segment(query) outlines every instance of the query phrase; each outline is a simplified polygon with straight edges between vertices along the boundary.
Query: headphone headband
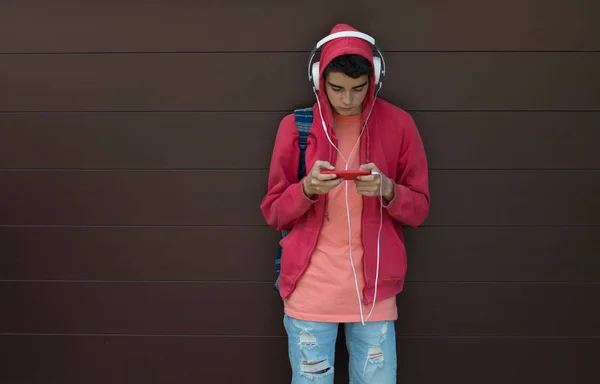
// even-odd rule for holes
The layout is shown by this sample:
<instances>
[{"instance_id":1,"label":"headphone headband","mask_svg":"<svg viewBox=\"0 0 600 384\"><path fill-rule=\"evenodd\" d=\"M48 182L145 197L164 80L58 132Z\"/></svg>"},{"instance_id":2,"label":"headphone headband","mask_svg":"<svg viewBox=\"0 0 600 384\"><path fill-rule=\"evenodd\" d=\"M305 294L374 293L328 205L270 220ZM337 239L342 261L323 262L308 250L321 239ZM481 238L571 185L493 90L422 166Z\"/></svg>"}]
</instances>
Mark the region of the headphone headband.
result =
<instances>
[{"instance_id":1,"label":"headphone headband","mask_svg":"<svg viewBox=\"0 0 600 384\"><path fill-rule=\"evenodd\" d=\"M372 37L364 33L355 31L343 31L341 32L333 33L321 39L316 45L316 49L320 48L324 44L334 39L345 37L355 37L360 38L367 41L373 45L375 45L375 39Z\"/></svg>"},{"instance_id":2,"label":"headphone headband","mask_svg":"<svg viewBox=\"0 0 600 384\"><path fill-rule=\"evenodd\" d=\"M353 37L362 39L370 43L377 51L380 57L380 60L374 57L374 62L375 68L374 68L376 84L381 85L381 79L385 74L385 64L383 52L376 42L374 38L364 33L356 31L344 31L331 34L321 39L313 48L310 53L308 63L308 78L313 84L318 91L319 86L318 84L319 80L317 76L319 68L319 62L311 64L317 50L329 41L339 38L348 37Z\"/></svg>"}]
</instances>

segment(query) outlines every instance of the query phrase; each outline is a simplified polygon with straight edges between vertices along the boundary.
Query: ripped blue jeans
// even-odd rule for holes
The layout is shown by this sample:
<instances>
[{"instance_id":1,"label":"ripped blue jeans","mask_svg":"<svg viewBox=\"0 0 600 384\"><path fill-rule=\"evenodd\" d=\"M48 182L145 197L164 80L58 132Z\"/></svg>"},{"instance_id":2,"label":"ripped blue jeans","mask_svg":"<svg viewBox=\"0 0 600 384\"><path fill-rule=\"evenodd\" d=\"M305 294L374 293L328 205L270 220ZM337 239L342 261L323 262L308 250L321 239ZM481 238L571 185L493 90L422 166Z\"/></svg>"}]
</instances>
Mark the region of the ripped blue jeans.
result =
<instances>
[{"instance_id":1,"label":"ripped blue jeans","mask_svg":"<svg viewBox=\"0 0 600 384\"><path fill-rule=\"evenodd\" d=\"M364 327L361 323L344 323L344 330L349 357L349 370L350 384L396 384L396 372L397 368L395 331L394 322L390 321L381 322L367 322ZM284 315L284 324L288 337L289 358L292 370L292 384L334 384L334 375L335 348L338 331L338 323L313 322L300 320Z\"/></svg>"}]
</instances>

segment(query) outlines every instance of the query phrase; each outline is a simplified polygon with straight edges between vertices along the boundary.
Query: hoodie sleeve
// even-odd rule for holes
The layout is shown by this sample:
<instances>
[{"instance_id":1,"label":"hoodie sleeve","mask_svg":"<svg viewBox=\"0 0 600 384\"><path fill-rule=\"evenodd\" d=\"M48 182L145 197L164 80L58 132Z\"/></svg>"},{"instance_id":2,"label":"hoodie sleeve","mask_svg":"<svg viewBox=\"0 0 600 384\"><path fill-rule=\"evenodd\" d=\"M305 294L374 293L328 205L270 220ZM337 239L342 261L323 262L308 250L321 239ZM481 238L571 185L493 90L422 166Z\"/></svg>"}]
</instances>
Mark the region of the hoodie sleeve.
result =
<instances>
[{"instance_id":1,"label":"hoodie sleeve","mask_svg":"<svg viewBox=\"0 0 600 384\"><path fill-rule=\"evenodd\" d=\"M305 214L317 199L309 199L304 193L301 180L297 181L297 174L300 150L298 146L299 135L294 123L294 114L289 114L280 123L276 137L273 152L271 158L268 180L268 191L261 204L260 208L267 223L278 230L285 230L290 228L298 218Z\"/></svg>"},{"instance_id":2,"label":"hoodie sleeve","mask_svg":"<svg viewBox=\"0 0 600 384\"><path fill-rule=\"evenodd\" d=\"M428 164L424 147L421 137L412 118L408 115L405 131L403 137L402 149L398 159L396 177L394 188L394 197L388 204L384 206L392 217L405 225L413 227L421 225L427 217L429 213L430 201L430 195L428 181Z\"/></svg>"}]
</instances>

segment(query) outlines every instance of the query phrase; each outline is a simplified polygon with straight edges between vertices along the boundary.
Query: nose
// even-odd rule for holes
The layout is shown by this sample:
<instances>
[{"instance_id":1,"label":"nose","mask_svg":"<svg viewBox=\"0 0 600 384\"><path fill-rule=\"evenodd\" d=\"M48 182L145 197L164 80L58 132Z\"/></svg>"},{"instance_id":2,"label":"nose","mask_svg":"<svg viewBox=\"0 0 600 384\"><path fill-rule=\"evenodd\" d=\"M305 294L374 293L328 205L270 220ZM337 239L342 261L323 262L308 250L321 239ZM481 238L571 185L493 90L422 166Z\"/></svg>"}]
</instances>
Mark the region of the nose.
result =
<instances>
[{"instance_id":1,"label":"nose","mask_svg":"<svg viewBox=\"0 0 600 384\"><path fill-rule=\"evenodd\" d=\"M348 105L348 106L352 104L352 97L351 92L344 92L342 96L342 102L344 105Z\"/></svg>"}]
</instances>

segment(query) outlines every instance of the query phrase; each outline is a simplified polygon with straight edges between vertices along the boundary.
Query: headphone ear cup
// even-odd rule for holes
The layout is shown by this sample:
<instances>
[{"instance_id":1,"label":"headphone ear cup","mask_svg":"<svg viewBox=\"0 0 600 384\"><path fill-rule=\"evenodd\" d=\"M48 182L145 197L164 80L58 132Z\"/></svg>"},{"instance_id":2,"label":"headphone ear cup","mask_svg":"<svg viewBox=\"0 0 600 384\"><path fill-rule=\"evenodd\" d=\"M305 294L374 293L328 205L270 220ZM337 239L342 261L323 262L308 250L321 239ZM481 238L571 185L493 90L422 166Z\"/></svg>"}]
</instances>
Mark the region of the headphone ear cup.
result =
<instances>
[{"instance_id":1,"label":"headphone ear cup","mask_svg":"<svg viewBox=\"0 0 600 384\"><path fill-rule=\"evenodd\" d=\"M318 61L312 64L312 80L314 88L318 91L319 90L320 74L320 62Z\"/></svg>"},{"instance_id":2,"label":"headphone ear cup","mask_svg":"<svg viewBox=\"0 0 600 384\"><path fill-rule=\"evenodd\" d=\"M381 58L376 56L374 57L373 58L374 69L375 81L375 85L379 85L379 83L381 80L381 69L382 67Z\"/></svg>"}]
</instances>

